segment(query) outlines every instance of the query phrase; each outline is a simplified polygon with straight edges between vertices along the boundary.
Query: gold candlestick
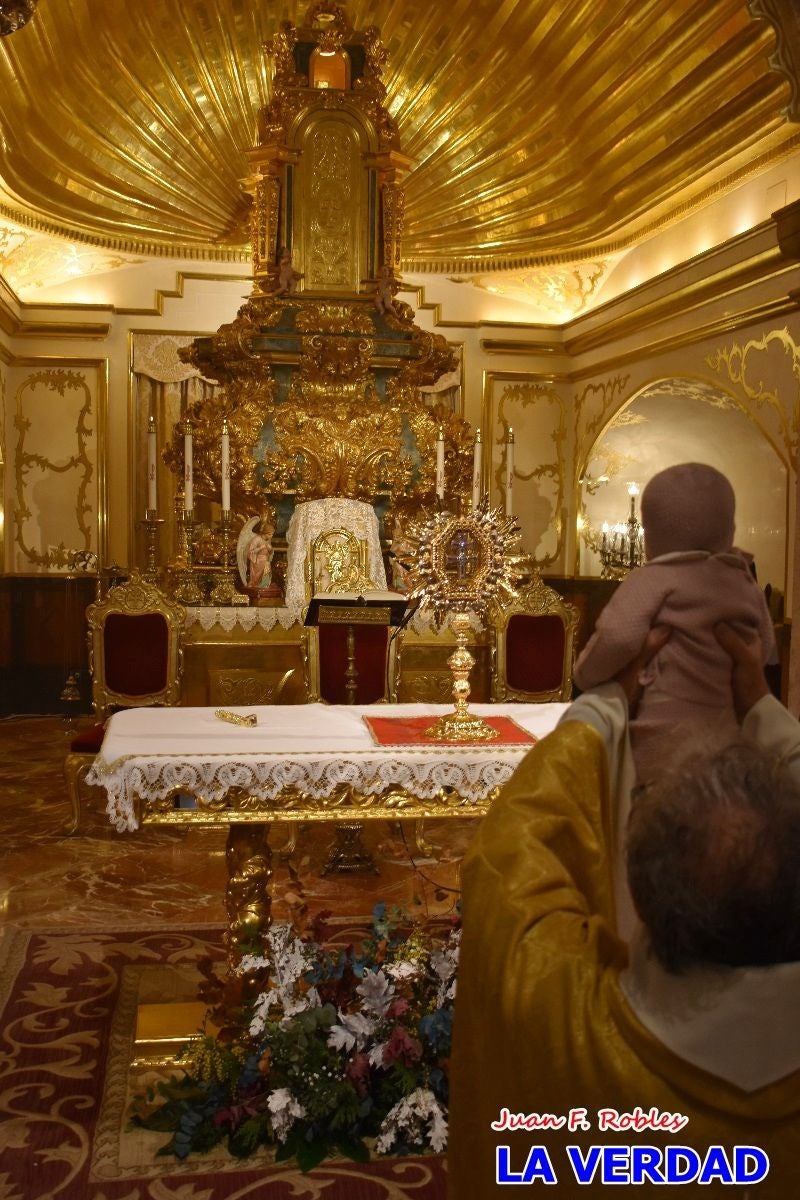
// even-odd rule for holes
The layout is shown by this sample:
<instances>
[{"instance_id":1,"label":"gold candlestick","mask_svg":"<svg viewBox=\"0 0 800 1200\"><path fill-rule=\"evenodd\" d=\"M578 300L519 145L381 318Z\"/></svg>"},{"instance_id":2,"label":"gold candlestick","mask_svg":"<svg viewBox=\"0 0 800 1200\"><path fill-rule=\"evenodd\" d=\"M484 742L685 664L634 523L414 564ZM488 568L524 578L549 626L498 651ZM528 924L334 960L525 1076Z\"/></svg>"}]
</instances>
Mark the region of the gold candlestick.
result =
<instances>
[{"instance_id":1,"label":"gold candlestick","mask_svg":"<svg viewBox=\"0 0 800 1200\"><path fill-rule=\"evenodd\" d=\"M193 510L184 509L179 521L181 528L180 532L184 565L175 592L175 599L186 605L198 605L203 602L204 596L195 576L193 557L193 540L194 514Z\"/></svg>"},{"instance_id":2,"label":"gold candlestick","mask_svg":"<svg viewBox=\"0 0 800 1200\"><path fill-rule=\"evenodd\" d=\"M147 509L144 520L139 522L139 526L144 528L146 540L146 567L142 578L155 585L159 584L161 572L158 560L158 548L159 526L164 524L164 519L158 517L156 509Z\"/></svg>"},{"instance_id":3,"label":"gold candlestick","mask_svg":"<svg viewBox=\"0 0 800 1200\"><path fill-rule=\"evenodd\" d=\"M231 605L235 591L235 577L230 571L230 533L231 513L230 509L223 509L221 513L220 526L222 537L222 573L218 576L211 592L210 600L214 606L226 606Z\"/></svg>"},{"instance_id":4,"label":"gold candlestick","mask_svg":"<svg viewBox=\"0 0 800 1200\"><path fill-rule=\"evenodd\" d=\"M453 613L450 624L457 641L456 648L447 660L454 678L452 693L455 703L455 712L446 715L425 730L425 736L435 740L462 742L492 740L498 736L498 731L487 724L482 718L474 716L468 712L468 701L471 691L469 676L475 660L467 648L467 643L471 617L467 611Z\"/></svg>"}]
</instances>

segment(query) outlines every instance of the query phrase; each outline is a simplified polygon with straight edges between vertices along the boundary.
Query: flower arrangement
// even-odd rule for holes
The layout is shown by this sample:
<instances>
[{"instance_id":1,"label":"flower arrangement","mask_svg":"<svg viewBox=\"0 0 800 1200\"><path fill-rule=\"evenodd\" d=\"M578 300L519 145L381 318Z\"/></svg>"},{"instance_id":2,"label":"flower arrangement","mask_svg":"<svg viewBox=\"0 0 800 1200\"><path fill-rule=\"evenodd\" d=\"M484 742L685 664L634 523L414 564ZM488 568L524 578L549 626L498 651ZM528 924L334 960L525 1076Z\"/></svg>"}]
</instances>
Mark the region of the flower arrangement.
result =
<instances>
[{"instance_id":1,"label":"flower arrangement","mask_svg":"<svg viewBox=\"0 0 800 1200\"><path fill-rule=\"evenodd\" d=\"M231 1154L243 1158L262 1146L275 1146L277 1161L295 1157L302 1171L310 1170L330 1154L339 1153L363 1162L374 1153L402 1155L426 1150L443 1151L447 1141L448 1066L460 935L456 919L438 937L410 923L400 911L376 905L371 930L360 946L333 950L323 947L324 918L319 918L304 934L285 924L271 926L267 957L245 955L234 983L219 981L207 965L207 997L225 1000L224 1012L231 1014L231 986L238 994L237 1017L216 1035L202 1034L187 1047L183 1075L170 1077L134 1100L133 1125L170 1133L170 1140L158 1152L182 1158L226 1141ZM267 983L249 999L244 981L259 977Z\"/></svg>"}]
</instances>

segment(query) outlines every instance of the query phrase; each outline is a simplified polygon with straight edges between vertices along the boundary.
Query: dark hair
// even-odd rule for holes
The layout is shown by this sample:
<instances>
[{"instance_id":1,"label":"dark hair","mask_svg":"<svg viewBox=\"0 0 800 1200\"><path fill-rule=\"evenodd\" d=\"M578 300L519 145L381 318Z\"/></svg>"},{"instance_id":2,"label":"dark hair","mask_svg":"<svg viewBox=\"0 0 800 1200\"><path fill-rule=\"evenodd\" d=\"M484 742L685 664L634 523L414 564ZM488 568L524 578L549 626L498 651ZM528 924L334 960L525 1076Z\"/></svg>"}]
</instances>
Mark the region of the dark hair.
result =
<instances>
[{"instance_id":1,"label":"dark hair","mask_svg":"<svg viewBox=\"0 0 800 1200\"><path fill-rule=\"evenodd\" d=\"M677 974L695 965L757 966L800 960L800 791L783 765L767 753L746 744L736 744L710 756L694 757L647 788L633 804L628 830L627 849L629 885L637 911L647 929L653 954L666 969Z\"/></svg>"}]
</instances>

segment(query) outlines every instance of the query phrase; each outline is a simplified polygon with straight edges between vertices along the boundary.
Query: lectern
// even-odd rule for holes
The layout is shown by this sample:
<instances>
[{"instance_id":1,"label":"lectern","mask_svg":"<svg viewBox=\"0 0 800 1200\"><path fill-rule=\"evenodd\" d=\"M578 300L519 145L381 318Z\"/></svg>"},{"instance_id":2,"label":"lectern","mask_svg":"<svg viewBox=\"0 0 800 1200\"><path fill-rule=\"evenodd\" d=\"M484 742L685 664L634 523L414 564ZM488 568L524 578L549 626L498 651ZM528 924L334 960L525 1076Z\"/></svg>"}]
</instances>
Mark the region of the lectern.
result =
<instances>
[{"instance_id":1,"label":"lectern","mask_svg":"<svg viewBox=\"0 0 800 1200\"><path fill-rule=\"evenodd\" d=\"M304 621L306 626L336 625L346 627L346 651L345 688L348 704L356 704L358 674L355 653L355 626L386 627L399 626L406 616L407 597L395 592L376 591L361 595L354 593L322 594L314 596L310 602Z\"/></svg>"},{"instance_id":2,"label":"lectern","mask_svg":"<svg viewBox=\"0 0 800 1200\"><path fill-rule=\"evenodd\" d=\"M318 627L328 625L346 626L346 652L345 687L348 705L356 704L358 672L356 665L355 642L355 626L380 627L400 626L406 615L408 598L396 592L370 591L365 595L353 593L319 594L312 598L304 619L304 625ZM377 868L371 855L361 841L362 822L337 822L334 842L322 874L326 875L332 871L349 872L365 870L377 873Z\"/></svg>"}]
</instances>

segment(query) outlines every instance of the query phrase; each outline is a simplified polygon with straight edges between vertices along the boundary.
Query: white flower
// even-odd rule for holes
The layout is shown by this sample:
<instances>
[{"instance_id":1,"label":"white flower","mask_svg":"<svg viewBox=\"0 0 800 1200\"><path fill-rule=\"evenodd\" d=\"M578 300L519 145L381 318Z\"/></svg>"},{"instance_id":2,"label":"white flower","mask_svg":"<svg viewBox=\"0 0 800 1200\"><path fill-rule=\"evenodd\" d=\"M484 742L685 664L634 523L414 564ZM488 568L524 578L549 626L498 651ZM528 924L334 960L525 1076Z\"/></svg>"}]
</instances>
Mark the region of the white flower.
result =
<instances>
[{"instance_id":1,"label":"white flower","mask_svg":"<svg viewBox=\"0 0 800 1200\"><path fill-rule=\"evenodd\" d=\"M365 971L361 982L356 990L361 997L365 1009L379 1017L383 1016L391 1004L395 994L394 984L387 978L382 969Z\"/></svg>"},{"instance_id":2,"label":"white flower","mask_svg":"<svg viewBox=\"0 0 800 1200\"><path fill-rule=\"evenodd\" d=\"M456 978L461 936L461 929L451 931L448 941L442 949L432 951L430 958L431 966L439 981L436 1004L440 1008L449 1000L454 999L456 992Z\"/></svg>"},{"instance_id":3,"label":"white flower","mask_svg":"<svg viewBox=\"0 0 800 1200\"><path fill-rule=\"evenodd\" d=\"M375 1146L377 1153L387 1153L399 1138L403 1135L401 1140L414 1145L426 1142L436 1152L442 1152L447 1146L447 1115L429 1089L418 1088L400 1101L390 1110L383 1122Z\"/></svg>"},{"instance_id":4,"label":"white flower","mask_svg":"<svg viewBox=\"0 0 800 1200\"><path fill-rule=\"evenodd\" d=\"M243 955L236 967L236 973L242 974L269 969L271 965L270 960L262 956L256 955Z\"/></svg>"},{"instance_id":5,"label":"white flower","mask_svg":"<svg viewBox=\"0 0 800 1200\"><path fill-rule=\"evenodd\" d=\"M287 1088L279 1088L270 1093L267 1100L267 1104L271 1115L271 1123L275 1136L279 1141L284 1142L295 1120L305 1116L305 1109L296 1099Z\"/></svg>"},{"instance_id":6,"label":"white flower","mask_svg":"<svg viewBox=\"0 0 800 1200\"><path fill-rule=\"evenodd\" d=\"M354 1046L360 1050L375 1030L376 1024L374 1020L360 1013L352 1014L343 1013L339 1010L339 1023L331 1026L328 1039L328 1045L337 1050L344 1050L349 1052Z\"/></svg>"},{"instance_id":7,"label":"white flower","mask_svg":"<svg viewBox=\"0 0 800 1200\"><path fill-rule=\"evenodd\" d=\"M374 1066L382 1066L384 1049L388 1043L384 1042L372 1047L368 1053L369 1063Z\"/></svg>"},{"instance_id":8,"label":"white flower","mask_svg":"<svg viewBox=\"0 0 800 1200\"><path fill-rule=\"evenodd\" d=\"M313 987L306 991L299 988L298 984L314 962L315 948L297 938L291 926L284 924L271 926L268 936L269 959L246 955L242 962L242 970L268 967L271 974L271 988L257 997L250 1027L251 1036L257 1037L262 1033L272 1010L277 1008L281 1012L280 1023L284 1028L294 1016L311 1008L320 1006L321 1001L317 989Z\"/></svg>"},{"instance_id":9,"label":"white flower","mask_svg":"<svg viewBox=\"0 0 800 1200\"><path fill-rule=\"evenodd\" d=\"M421 965L419 962L400 961L392 963L385 964L383 968L387 975L396 980L411 979L417 977L421 972Z\"/></svg>"}]
</instances>

